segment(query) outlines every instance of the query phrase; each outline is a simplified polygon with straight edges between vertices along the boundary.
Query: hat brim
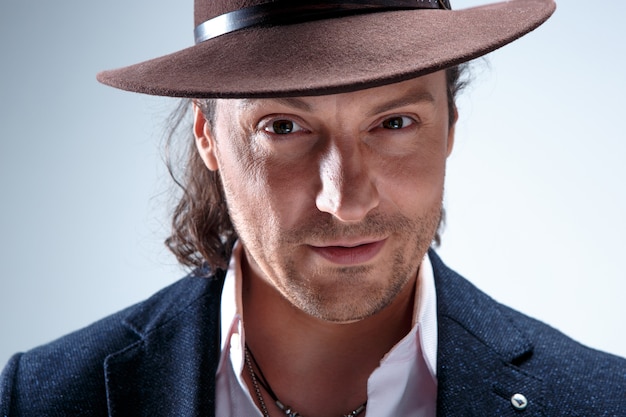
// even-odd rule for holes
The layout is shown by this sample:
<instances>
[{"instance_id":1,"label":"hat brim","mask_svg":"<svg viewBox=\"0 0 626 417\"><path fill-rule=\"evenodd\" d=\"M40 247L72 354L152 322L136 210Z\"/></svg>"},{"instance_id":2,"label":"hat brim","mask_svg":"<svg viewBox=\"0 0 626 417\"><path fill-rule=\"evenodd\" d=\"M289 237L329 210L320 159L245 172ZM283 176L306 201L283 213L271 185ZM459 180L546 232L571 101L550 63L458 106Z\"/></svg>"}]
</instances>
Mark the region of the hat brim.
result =
<instances>
[{"instance_id":1,"label":"hat brim","mask_svg":"<svg viewBox=\"0 0 626 417\"><path fill-rule=\"evenodd\" d=\"M552 14L556 6L552 0L516 0L460 10L414 10L374 13L281 26L251 28L230 33L168 55L119 69L104 71L96 76L100 82L120 89L153 95L194 98L241 98L320 95L360 90L406 80L475 59L509 43L538 27Z\"/></svg>"}]
</instances>

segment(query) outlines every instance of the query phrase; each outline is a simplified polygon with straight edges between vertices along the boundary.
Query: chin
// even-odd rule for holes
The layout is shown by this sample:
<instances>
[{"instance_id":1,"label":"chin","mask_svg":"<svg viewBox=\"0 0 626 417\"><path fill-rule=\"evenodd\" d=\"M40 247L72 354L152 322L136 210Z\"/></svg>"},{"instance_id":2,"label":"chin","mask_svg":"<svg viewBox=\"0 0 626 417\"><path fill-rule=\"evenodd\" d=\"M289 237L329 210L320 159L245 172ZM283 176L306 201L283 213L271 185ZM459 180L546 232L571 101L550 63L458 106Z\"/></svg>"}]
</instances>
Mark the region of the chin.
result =
<instances>
[{"instance_id":1,"label":"chin","mask_svg":"<svg viewBox=\"0 0 626 417\"><path fill-rule=\"evenodd\" d=\"M315 274L320 279L308 279L304 282L296 283L292 281L286 290L288 298L294 306L309 315L324 321L341 324L347 324L359 321L374 316L382 311L392 303L416 274L410 270L416 271L418 267L407 266L400 270L390 267L386 267L383 274L372 266L357 266L351 267L334 268L333 272L326 269ZM384 273L388 274L383 282L379 279ZM395 270L393 274L388 273Z\"/></svg>"}]
</instances>

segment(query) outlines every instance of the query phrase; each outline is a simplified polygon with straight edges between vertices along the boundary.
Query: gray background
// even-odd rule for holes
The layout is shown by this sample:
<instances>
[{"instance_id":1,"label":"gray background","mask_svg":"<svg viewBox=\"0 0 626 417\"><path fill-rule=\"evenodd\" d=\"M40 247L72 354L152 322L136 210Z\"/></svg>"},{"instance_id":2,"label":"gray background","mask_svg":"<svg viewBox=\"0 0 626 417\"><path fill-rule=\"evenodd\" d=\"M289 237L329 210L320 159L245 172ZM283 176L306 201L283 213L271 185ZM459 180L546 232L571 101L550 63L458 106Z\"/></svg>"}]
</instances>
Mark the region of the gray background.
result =
<instances>
[{"instance_id":1,"label":"gray background","mask_svg":"<svg viewBox=\"0 0 626 417\"><path fill-rule=\"evenodd\" d=\"M149 296L184 273L161 243L167 235L170 185L161 157L164 120L177 101L122 92L99 85L95 80L96 71L137 62L191 45L193 2L136 0L86 1L1 0L0 5L0 198L0 364L14 352L32 348ZM474 83L461 100L456 146L449 163L447 186L448 225L441 250L444 260L498 300L543 320L591 346L626 356L624 260L626 252L626 194L624 190L626 143L623 131L625 82L624 73L626 3L571 0L561 0L556 15L542 28L477 64ZM485 1L455 1L452 5L461 8Z\"/></svg>"}]
</instances>

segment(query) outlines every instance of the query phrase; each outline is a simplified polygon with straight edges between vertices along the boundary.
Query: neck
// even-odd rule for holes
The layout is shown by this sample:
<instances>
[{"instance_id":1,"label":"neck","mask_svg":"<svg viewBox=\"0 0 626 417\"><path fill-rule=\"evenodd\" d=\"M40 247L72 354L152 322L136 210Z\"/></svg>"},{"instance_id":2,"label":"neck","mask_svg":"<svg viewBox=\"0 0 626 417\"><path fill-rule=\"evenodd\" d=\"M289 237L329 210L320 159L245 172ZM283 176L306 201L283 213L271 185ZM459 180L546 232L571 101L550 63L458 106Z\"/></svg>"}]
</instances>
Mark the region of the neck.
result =
<instances>
[{"instance_id":1,"label":"neck","mask_svg":"<svg viewBox=\"0 0 626 417\"><path fill-rule=\"evenodd\" d=\"M243 293L245 337L268 381L279 399L307 417L322 416L340 416L356 408L367 400L367 380L387 352L407 334L412 325L416 279L412 279L390 305L373 316L350 323L337 323L325 321L311 316L295 307L264 279L256 275L244 262L244 284Z\"/></svg>"}]
</instances>

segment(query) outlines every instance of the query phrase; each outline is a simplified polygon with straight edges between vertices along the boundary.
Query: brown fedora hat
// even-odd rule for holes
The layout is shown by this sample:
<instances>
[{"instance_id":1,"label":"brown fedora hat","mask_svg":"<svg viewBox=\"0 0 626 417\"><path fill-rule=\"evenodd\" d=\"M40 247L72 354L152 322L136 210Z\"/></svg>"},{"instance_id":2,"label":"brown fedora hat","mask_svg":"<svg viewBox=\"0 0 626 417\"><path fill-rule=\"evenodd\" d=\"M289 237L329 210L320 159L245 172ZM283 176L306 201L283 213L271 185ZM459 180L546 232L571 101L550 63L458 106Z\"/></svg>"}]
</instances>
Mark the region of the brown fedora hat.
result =
<instances>
[{"instance_id":1,"label":"brown fedora hat","mask_svg":"<svg viewBox=\"0 0 626 417\"><path fill-rule=\"evenodd\" d=\"M447 0L354 0L350 1L278 0L195 0L195 46L161 57L123 68L101 72L96 76L100 82L120 89L155 95L196 98L221 97L225 98L318 95L352 91L406 80L468 61L490 52L528 33L544 22L555 10L554 0L515 0L459 10L451 10Z\"/></svg>"}]
</instances>

